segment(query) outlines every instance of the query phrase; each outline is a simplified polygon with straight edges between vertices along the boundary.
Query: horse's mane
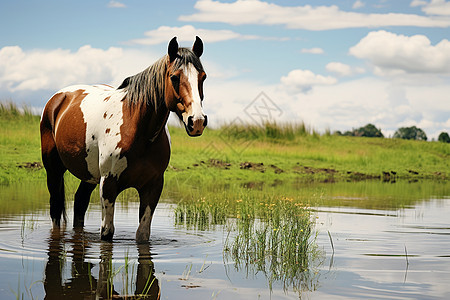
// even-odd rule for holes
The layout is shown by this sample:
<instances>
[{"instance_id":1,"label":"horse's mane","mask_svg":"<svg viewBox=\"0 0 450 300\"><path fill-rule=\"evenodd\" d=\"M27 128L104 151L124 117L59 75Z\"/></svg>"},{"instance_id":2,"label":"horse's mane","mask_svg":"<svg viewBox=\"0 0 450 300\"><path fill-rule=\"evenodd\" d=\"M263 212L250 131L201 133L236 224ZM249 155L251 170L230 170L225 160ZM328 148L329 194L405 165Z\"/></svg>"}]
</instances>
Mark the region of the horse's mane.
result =
<instances>
[{"instance_id":1,"label":"horse's mane","mask_svg":"<svg viewBox=\"0 0 450 300\"><path fill-rule=\"evenodd\" d=\"M168 55L165 55L145 70L133 76L127 77L117 89L123 89L126 93L124 100L131 106L146 104L153 106L157 110L160 104L164 101L165 85L165 78L167 70ZM199 58L189 49L185 48L179 48L177 57L174 62L173 71L186 67L190 62L200 72L204 70Z\"/></svg>"}]
</instances>

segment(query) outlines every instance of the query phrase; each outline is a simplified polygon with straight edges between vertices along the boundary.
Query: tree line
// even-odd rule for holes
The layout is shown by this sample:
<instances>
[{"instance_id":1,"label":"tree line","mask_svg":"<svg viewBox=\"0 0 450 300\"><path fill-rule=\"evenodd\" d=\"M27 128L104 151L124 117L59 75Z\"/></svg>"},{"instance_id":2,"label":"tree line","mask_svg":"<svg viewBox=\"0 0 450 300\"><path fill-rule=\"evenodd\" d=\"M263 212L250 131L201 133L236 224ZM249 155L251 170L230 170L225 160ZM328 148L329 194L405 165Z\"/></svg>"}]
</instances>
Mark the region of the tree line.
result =
<instances>
[{"instance_id":1,"label":"tree line","mask_svg":"<svg viewBox=\"0 0 450 300\"><path fill-rule=\"evenodd\" d=\"M384 136L380 129L376 128L376 126L370 123L365 126L342 133L341 131L335 131L334 134L337 135L345 136L368 137L379 137L383 138ZM392 138L398 138L402 139L427 141L427 136L425 132L421 129L415 126L409 127L402 127L396 130ZM441 132L438 138L438 142L450 143L450 135L446 132Z\"/></svg>"}]
</instances>

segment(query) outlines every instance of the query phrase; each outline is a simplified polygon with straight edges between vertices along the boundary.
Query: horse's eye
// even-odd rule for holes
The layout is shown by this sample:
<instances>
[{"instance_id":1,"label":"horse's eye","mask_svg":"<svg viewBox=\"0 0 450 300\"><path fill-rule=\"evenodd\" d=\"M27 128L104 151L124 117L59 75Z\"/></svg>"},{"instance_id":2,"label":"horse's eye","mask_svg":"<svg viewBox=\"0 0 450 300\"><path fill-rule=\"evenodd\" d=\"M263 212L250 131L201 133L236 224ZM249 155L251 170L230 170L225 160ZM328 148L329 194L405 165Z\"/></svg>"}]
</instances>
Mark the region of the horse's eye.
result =
<instances>
[{"instance_id":1,"label":"horse's eye","mask_svg":"<svg viewBox=\"0 0 450 300\"><path fill-rule=\"evenodd\" d=\"M173 75L169 78L171 78L172 84L172 85L174 89L177 94L179 93L179 88L180 80L179 76Z\"/></svg>"}]
</instances>

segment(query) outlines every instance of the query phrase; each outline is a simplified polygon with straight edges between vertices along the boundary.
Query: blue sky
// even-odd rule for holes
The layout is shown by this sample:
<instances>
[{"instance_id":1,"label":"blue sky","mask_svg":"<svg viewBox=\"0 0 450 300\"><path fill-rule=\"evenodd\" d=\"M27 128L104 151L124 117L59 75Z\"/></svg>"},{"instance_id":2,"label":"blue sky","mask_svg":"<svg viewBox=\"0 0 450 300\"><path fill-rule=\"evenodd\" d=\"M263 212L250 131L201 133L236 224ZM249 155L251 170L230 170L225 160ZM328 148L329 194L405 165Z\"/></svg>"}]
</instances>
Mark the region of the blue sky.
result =
<instances>
[{"instance_id":1,"label":"blue sky","mask_svg":"<svg viewBox=\"0 0 450 300\"><path fill-rule=\"evenodd\" d=\"M415 125L423 129L430 138L436 138L441 131L450 131L450 2L445 0L432 0L266 1L258 0L242 1L205 0L194 1L4 1L0 2L0 100L10 100L40 109L54 92L68 85L83 83L91 84L102 83L117 85L126 77L142 70L166 53L168 40L177 35L181 46L191 46L197 34L206 43L202 60L209 77L205 84L205 108L211 123L216 125L237 120L245 122L252 120L244 113L262 91L282 112L273 120L293 122L303 121L317 130L348 130L372 123L381 129L386 136L392 135L398 127Z\"/></svg>"}]
</instances>

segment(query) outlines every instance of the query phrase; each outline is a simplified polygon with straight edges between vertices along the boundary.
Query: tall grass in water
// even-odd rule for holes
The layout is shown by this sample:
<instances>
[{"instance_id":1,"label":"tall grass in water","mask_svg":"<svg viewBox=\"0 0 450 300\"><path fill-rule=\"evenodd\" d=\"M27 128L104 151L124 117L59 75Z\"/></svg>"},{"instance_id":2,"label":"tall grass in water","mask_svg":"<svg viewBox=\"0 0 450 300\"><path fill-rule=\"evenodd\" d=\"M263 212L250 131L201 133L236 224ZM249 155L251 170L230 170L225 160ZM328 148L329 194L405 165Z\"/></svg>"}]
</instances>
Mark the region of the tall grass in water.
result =
<instances>
[{"instance_id":1,"label":"tall grass in water","mask_svg":"<svg viewBox=\"0 0 450 300\"><path fill-rule=\"evenodd\" d=\"M224 245L224 260L233 262L236 270L245 270L248 276L262 272L266 276L271 290L273 282L280 282L286 290L292 288L297 291L311 290L315 289L315 278L314 265L321 255L315 243L314 228L314 222L308 206L296 199L272 194L242 193L239 198L222 195L201 198L197 200L182 200L175 209L175 224L186 226L191 229L206 230L221 224L227 236Z\"/></svg>"},{"instance_id":2,"label":"tall grass in water","mask_svg":"<svg viewBox=\"0 0 450 300\"><path fill-rule=\"evenodd\" d=\"M267 278L271 290L273 282L280 282L286 291L290 287L299 292L306 290L314 290L314 260L320 256L313 235L314 224L308 207L292 198L274 196L269 198L251 203L251 199L237 199L236 219L232 220L228 226L229 233L225 242L224 251L224 259L233 261L237 270L243 269L249 274L256 274L261 271Z\"/></svg>"}]
</instances>

